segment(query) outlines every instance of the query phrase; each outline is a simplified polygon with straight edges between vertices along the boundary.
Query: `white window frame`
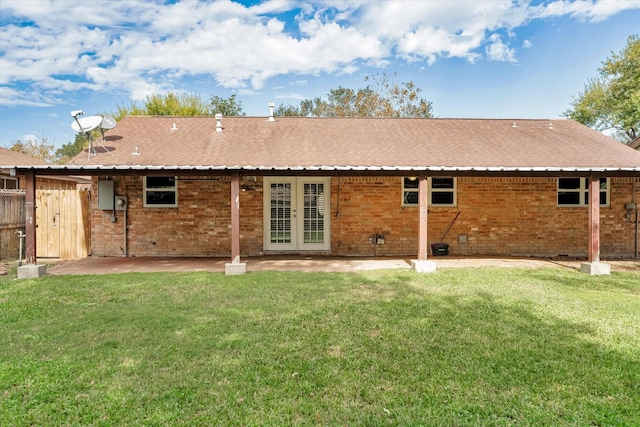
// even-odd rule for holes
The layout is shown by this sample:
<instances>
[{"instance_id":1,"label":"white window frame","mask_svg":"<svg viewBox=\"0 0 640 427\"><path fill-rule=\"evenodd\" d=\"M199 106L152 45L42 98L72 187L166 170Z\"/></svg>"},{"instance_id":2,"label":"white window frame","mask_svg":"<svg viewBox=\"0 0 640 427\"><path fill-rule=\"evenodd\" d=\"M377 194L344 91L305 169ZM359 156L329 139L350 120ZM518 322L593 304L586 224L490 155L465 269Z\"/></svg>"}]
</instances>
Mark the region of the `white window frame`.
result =
<instances>
[{"instance_id":1,"label":"white window frame","mask_svg":"<svg viewBox=\"0 0 640 427\"><path fill-rule=\"evenodd\" d=\"M427 178L428 184L428 206L435 207L453 207L457 206L457 177L434 177L437 178L445 178L452 179L453 184L453 188L433 188L432 176ZM401 201L403 207L417 207L420 203L408 203L406 197L407 193L418 193L418 188L405 188L405 178L416 182L420 179L417 177L402 177L402 186ZM433 203L432 198L433 193L440 193L452 193L452 203L448 204L440 203Z\"/></svg>"},{"instance_id":2,"label":"white window frame","mask_svg":"<svg viewBox=\"0 0 640 427\"><path fill-rule=\"evenodd\" d=\"M557 194L556 201L558 207L585 207L589 205L588 200L589 182L589 178L574 178L569 177L565 178L557 178ZM600 178L600 185L605 181L605 188L600 187L600 195L605 194L605 203L600 203L601 207L610 207L610 190L611 184L609 178ZM575 204L565 203L560 203L559 196L561 192L568 193L575 193L579 195L579 203ZM568 189L560 188L560 179L580 179L580 184L578 189Z\"/></svg>"},{"instance_id":3,"label":"white window frame","mask_svg":"<svg viewBox=\"0 0 640 427\"><path fill-rule=\"evenodd\" d=\"M19 182L18 178L8 177L0 177L1 185L0 184L0 189L4 189L15 190L19 189ZM7 182L13 182L15 186L11 188L7 187Z\"/></svg>"},{"instance_id":4,"label":"white window frame","mask_svg":"<svg viewBox=\"0 0 640 427\"><path fill-rule=\"evenodd\" d=\"M153 208L174 208L178 206L178 178L174 177L174 186L159 187L147 188L147 179L148 177L144 176L143 179L143 206ZM175 203L171 204L157 203L147 203L147 194L152 191L169 192L175 192ZM171 177L150 177L151 178L173 178Z\"/></svg>"}]
</instances>

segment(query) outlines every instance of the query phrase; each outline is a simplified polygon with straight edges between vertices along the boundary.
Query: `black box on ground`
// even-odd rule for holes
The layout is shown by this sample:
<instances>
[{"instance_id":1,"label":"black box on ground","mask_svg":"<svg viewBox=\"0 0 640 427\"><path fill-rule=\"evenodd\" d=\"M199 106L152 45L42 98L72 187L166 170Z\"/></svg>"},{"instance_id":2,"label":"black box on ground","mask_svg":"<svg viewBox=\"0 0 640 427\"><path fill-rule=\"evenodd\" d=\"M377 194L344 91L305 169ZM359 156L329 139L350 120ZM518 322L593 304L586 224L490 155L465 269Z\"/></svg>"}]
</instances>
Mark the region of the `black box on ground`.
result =
<instances>
[{"instance_id":1,"label":"black box on ground","mask_svg":"<svg viewBox=\"0 0 640 427\"><path fill-rule=\"evenodd\" d=\"M436 244L431 244L431 248L432 256L443 256L448 255L448 253L449 245L445 243L434 243Z\"/></svg>"}]
</instances>

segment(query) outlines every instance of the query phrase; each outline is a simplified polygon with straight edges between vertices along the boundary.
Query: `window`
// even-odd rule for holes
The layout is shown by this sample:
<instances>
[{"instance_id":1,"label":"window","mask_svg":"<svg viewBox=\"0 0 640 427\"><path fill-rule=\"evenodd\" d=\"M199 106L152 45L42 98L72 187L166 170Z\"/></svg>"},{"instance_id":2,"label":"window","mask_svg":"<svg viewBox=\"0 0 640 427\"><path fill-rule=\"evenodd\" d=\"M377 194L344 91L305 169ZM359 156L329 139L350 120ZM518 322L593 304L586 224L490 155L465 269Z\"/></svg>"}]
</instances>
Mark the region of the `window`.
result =
<instances>
[{"instance_id":1,"label":"window","mask_svg":"<svg viewBox=\"0 0 640 427\"><path fill-rule=\"evenodd\" d=\"M1 177L0 178L0 189L18 189L19 187L17 178Z\"/></svg>"},{"instance_id":2,"label":"window","mask_svg":"<svg viewBox=\"0 0 640 427\"><path fill-rule=\"evenodd\" d=\"M144 177L144 207L177 207L177 178L173 177Z\"/></svg>"},{"instance_id":3,"label":"window","mask_svg":"<svg viewBox=\"0 0 640 427\"><path fill-rule=\"evenodd\" d=\"M588 192L589 178L558 178L557 203L561 206L588 206ZM610 197L609 186L609 178L600 180L600 206L608 206Z\"/></svg>"},{"instance_id":4,"label":"window","mask_svg":"<svg viewBox=\"0 0 640 427\"><path fill-rule=\"evenodd\" d=\"M456 206L456 179L451 177L430 177L428 180L428 188L429 206ZM416 177L403 177L403 206L418 206L418 189L419 179Z\"/></svg>"}]
</instances>

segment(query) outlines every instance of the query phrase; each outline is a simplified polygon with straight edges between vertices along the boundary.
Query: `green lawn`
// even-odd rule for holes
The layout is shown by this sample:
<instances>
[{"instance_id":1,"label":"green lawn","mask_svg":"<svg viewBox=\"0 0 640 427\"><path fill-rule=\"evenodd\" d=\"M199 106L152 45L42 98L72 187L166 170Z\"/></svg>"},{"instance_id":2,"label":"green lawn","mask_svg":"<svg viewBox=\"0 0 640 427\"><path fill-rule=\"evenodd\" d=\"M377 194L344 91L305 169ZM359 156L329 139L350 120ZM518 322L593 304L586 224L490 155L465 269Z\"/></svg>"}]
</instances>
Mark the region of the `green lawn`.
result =
<instances>
[{"instance_id":1,"label":"green lawn","mask_svg":"<svg viewBox=\"0 0 640 427\"><path fill-rule=\"evenodd\" d=\"M0 425L192 426L197 425L353 425L452 426L502 425L571 426L640 425L640 273L632 272L593 277L569 270L482 269L442 269L434 274L421 275L410 271L381 271L362 273L250 273L239 277L212 273L130 274L99 276L52 276L24 281L0 277Z\"/></svg>"}]
</instances>

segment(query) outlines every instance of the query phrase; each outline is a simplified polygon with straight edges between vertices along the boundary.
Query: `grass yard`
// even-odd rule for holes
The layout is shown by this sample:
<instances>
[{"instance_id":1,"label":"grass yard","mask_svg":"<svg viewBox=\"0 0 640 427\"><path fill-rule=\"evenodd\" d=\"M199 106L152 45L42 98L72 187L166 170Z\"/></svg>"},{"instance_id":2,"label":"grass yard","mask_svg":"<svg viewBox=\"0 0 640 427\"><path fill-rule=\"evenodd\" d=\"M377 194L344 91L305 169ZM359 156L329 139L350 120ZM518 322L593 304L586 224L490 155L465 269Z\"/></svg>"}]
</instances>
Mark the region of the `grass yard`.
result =
<instances>
[{"instance_id":1,"label":"grass yard","mask_svg":"<svg viewBox=\"0 0 640 427\"><path fill-rule=\"evenodd\" d=\"M538 426L640 426L640 272L614 273L610 276L590 276L569 270L482 269L441 269L436 274L421 275L408 271L379 271L363 273L251 273L238 277L213 273L129 274L98 276L50 276L26 282L0 277L0 425L191 426L313 425Z\"/></svg>"}]
</instances>

